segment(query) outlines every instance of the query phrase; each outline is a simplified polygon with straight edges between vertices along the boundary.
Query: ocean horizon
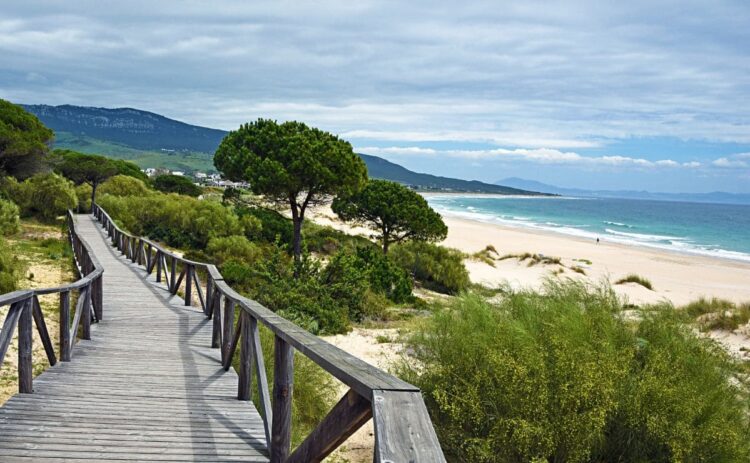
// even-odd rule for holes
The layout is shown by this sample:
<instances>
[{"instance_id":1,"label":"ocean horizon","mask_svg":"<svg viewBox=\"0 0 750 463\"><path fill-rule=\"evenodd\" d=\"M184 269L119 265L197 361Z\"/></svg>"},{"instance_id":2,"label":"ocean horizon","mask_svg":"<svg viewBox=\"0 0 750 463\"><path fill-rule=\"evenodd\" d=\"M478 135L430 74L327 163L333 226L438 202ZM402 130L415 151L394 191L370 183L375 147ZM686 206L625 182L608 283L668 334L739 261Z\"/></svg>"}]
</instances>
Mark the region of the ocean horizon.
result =
<instances>
[{"instance_id":1,"label":"ocean horizon","mask_svg":"<svg viewBox=\"0 0 750 463\"><path fill-rule=\"evenodd\" d=\"M430 205L442 214L477 221L527 229L548 231L581 238L690 254L714 257L750 263L750 205L721 204L637 199L575 197L572 196L540 197L481 195L451 193L424 195Z\"/></svg>"}]
</instances>

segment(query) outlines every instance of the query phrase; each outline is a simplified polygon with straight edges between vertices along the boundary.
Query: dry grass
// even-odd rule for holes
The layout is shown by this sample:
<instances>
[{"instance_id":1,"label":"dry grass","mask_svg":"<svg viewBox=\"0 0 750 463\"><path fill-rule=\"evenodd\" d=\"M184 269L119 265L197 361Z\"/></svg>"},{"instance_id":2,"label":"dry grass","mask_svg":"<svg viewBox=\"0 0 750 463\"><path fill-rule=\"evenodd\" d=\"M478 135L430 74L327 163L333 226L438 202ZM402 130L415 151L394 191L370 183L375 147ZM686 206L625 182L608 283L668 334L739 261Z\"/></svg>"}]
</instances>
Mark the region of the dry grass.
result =
<instances>
[{"instance_id":1,"label":"dry grass","mask_svg":"<svg viewBox=\"0 0 750 463\"><path fill-rule=\"evenodd\" d=\"M650 290L653 290L653 286L651 282L647 278L640 276L636 274L630 274L616 281L615 284L619 284L632 283L638 284Z\"/></svg>"}]
</instances>

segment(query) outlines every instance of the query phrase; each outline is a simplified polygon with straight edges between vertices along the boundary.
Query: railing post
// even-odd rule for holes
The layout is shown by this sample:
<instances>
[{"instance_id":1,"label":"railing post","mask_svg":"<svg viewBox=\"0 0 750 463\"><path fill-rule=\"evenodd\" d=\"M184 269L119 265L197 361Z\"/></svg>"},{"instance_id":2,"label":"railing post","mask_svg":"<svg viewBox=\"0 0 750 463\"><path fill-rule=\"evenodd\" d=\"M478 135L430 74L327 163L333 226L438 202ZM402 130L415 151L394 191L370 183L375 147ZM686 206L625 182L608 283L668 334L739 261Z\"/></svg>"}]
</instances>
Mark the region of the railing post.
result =
<instances>
[{"instance_id":1,"label":"railing post","mask_svg":"<svg viewBox=\"0 0 750 463\"><path fill-rule=\"evenodd\" d=\"M84 297L84 300L82 308L82 339L87 340L91 340L91 288L91 283L81 292L80 297Z\"/></svg>"},{"instance_id":2,"label":"railing post","mask_svg":"<svg viewBox=\"0 0 750 463\"><path fill-rule=\"evenodd\" d=\"M162 276L161 277L162 271L162 263L161 252L157 247L156 260L156 282L161 282Z\"/></svg>"},{"instance_id":3,"label":"railing post","mask_svg":"<svg viewBox=\"0 0 750 463\"><path fill-rule=\"evenodd\" d=\"M214 284L214 280L209 272L207 279L206 290L206 297L204 310L204 314L209 318L212 313Z\"/></svg>"},{"instance_id":4,"label":"railing post","mask_svg":"<svg viewBox=\"0 0 750 463\"><path fill-rule=\"evenodd\" d=\"M185 303L185 306L192 306L192 288L194 267L192 265L185 263L185 295L184 299Z\"/></svg>"},{"instance_id":5,"label":"railing post","mask_svg":"<svg viewBox=\"0 0 750 463\"><path fill-rule=\"evenodd\" d=\"M252 336L250 330L249 315L242 309L240 316L239 323L241 323L240 342L240 356L238 388L238 400L248 401L251 397L252 383L252 365L253 351ZM231 343L231 327L230 325L229 343L225 343L225 355L230 355Z\"/></svg>"},{"instance_id":6,"label":"railing post","mask_svg":"<svg viewBox=\"0 0 750 463\"><path fill-rule=\"evenodd\" d=\"M223 318L222 351L222 359L225 361L229 353L233 339L234 320L235 306L235 302L228 297L225 304ZM242 314L244 314L244 310L241 310L241 312L239 323L244 321ZM245 328L242 324L241 327L242 333L244 333Z\"/></svg>"},{"instance_id":7,"label":"railing post","mask_svg":"<svg viewBox=\"0 0 750 463\"><path fill-rule=\"evenodd\" d=\"M103 272L94 282L94 286L95 290L94 292L95 296L95 317L97 321L101 321L103 316Z\"/></svg>"},{"instance_id":8,"label":"railing post","mask_svg":"<svg viewBox=\"0 0 750 463\"><path fill-rule=\"evenodd\" d=\"M170 289L170 293L174 295L175 294L177 293L176 280L176 260L173 255L172 257L171 255L170 272L170 279L169 283Z\"/></svg>"},{"instance_id":9,"label":"railing post","mask_svg":"<svg viewBox=\"0 0 750 463\"><path fill-rule=\"evenodd\" d=\"M221 299L222 295L218 290L214 294L215 300L213 304L212 325L212 341L211 348L221 348L221 338L222 334L221 323ZM225 300L229 301L228 296Z\"/></svg>"},{"instance_id":10,"label":"railing post","mask_svg":"<svg viewBox=\"0 0 750 463\"><path fill-rule=\"evenodd\" d=\"M291 420L293 385L293 347L277 335L275 339L274 356L275 354L273 397L273 407L271 463L282 463L288 458L290 450L291 434Z\"/></svg>"},{"instance_id":11,"label":"railing post","mask_svg":"<svg viewBox=\"0 0 750 463\"><path fill-rule=\"evenodd\" d=\"M71 357L70 328L70 291L64 291L60 293L60 321L59 325L60 359L62 361L70 361Z\"/></svg>"},{"instance_id":12,"label":"railing post","mask_svg":"<svg viewBox=\"0 0 750 463\"><path fill-rule=\"evenodd\" d=\"M18 320L18 384L20 393L33 393L32 338L32 311L33 297L22 302L21 314Z\"/></svg>"}]
</instances>

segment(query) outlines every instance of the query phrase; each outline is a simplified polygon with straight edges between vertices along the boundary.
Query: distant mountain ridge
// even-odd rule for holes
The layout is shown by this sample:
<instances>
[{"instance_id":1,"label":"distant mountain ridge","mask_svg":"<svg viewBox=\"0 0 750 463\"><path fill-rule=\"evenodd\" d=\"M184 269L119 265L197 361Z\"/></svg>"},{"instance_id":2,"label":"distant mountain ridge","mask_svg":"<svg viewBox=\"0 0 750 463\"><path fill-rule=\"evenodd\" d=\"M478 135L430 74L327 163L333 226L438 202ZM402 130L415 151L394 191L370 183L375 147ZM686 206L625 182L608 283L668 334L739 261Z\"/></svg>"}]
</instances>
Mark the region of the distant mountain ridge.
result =
<instances>
[{"instance_id":1,"label":"distant mountain ridge","mask_svg":"<svg viewBox=\"0 0 750 463\"><path fill-rule=\"evenodd\" d=\"M473 180L469 181L414 172L385 159L371 155L359 154L367 165L369 177L389 180L408 185L421 190L428 190L485 193L512 195L539 195L539 192L499 185L495 185Z\"/></svg>"},{"instance_id":2,"label":"distant mountain ridge","mask_svg":"<svg viewBox=\"0 0 750 463\"><path fill-rule=\"evenodd\" d=\"M66 132L126 145L132 148L144 150L165 150L213 153L227 132L222 130L207 128L184 123L153 113L131 108L119 108L113 109L65 105L59 106L37 105L21 105L28 111L34 114L48 127L57 132Z\"/></svg>"},{"instance_id":3,"label":"distant mountain ridge","mask_svg":"<svg viewBox=\"0 0 750 463\"><path fill-rule=\"evenodd\" d=\"M732 204L750 204L750 194L738 194L722 192L700 193L668 193L628 190L591 190L559 187L541 182L514 177L499 180L495 183L516 188L532 190L547 193L567 196L588 197L598 197L632 199L648 199L653 200Z\"/></svg>"},{"instance_id":4,"label":"distant mountain ridge","mask_svg":"<svg viewBox=\"0 0 750 463\"><path fill-rule=\"evenodd\" d=\"M142 167L161 167L189 172L200 171L213 171L212 158L217 147L228 132L189 124L171 119L155 113L131 108L103 108L66 105L56 106L38 105L22 105L25 109L34 114L48 127L56 132L55 146L91 153L98 153L122 159L132 160ZM525 195L539 195L535 192L477 181L464 180L414 172L399 165L375 156L360 154L367 165L369 176L399 182L420 190Z\"/></svg>"}]
</instances>

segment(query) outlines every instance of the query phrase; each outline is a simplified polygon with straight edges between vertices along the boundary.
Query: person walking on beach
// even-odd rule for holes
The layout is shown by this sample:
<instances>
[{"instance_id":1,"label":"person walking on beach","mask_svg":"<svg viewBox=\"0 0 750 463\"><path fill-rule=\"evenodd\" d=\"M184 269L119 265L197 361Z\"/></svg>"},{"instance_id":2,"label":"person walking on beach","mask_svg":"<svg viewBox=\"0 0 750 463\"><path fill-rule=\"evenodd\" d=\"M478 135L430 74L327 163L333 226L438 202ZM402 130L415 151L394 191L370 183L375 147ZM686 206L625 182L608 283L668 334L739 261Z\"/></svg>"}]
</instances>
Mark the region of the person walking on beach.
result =
<instances>
[{"instance_id":1,"label":"person walking on beach","mask_svg":"<svg viewBox=\"0 0 750 463\"><path fill-rule=\"evenodd\" d=\"M598 236L596 239L596 243L599 244L600 240Z\"/></svg>"}]
</instances>

